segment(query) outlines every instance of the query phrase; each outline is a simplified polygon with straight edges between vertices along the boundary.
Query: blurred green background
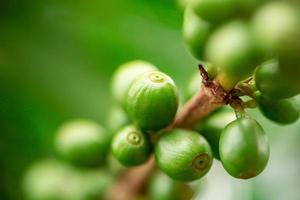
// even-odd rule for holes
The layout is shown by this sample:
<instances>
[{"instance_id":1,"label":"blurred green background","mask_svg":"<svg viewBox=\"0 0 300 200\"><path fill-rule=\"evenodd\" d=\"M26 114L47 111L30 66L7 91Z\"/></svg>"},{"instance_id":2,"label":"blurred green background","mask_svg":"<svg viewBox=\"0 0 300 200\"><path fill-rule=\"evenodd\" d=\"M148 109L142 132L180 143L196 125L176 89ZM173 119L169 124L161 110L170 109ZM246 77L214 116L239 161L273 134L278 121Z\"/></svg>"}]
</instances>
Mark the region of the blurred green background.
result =
<instances>
[{"instance_id":1,"label":"blurred green background","mask_svg":"<svg viewBox=\"0 0 300 200\"><path fill-rule=\"evenodd\" d=\"M20 189L20 182L23 172L33 161L46 157L53 156L52 142L55 131L60 124L69 119L81 117L97 120L104 125L108 109L113 105L110 95L110 78L115 68L122 63L134 59L143 59L149 61L174 78L181 91L185 88L189 76L196 70L197 62L185 49L181 36L182 13L173 0L114 0L108 1L98 0L77 0L73 1L59 0L1 0L0 5L0 139L0 200L16 200L23 199ZM259 177L251 181L244 182L234 180L223 174L217 176L211 172L208 177L213 176L207 190L220 196L200 195L199 199L225 199L229 195L228 199L253 199L257 200L278 199L296 200L300 199L300 193L298 189L300 185L300 122L290 126L280 127L271 123L259 115L258 118L268 133L271 141L271 159L266 171ZM221 183L230 184L232 187L222 187ZM257 115L255 110L252 114Z\"/></svg>"}]
</instances>

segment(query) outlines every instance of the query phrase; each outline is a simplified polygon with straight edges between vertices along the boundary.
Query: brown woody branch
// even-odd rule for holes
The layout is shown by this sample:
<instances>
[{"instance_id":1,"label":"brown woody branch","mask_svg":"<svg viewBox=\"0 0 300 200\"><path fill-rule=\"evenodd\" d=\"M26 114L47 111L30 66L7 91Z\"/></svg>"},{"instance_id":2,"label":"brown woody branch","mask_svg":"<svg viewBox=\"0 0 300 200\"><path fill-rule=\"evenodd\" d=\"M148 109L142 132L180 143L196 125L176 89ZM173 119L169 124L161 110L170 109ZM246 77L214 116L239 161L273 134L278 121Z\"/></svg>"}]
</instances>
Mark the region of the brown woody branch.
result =
<instances>
[{"instance_id":1,"label":"brown woody branch","mask_svg":"<svg viewBox=\"0 0 300 200\"><path fill-rule=\"evenodd\" d=\"M227 99L228 95L215 79L210 81L207 73L201 65L199 65L199 69L203 80L203 84L199 90L192 99L188 102L183 107L178 113L174 122L170 128L180 128L191 129L202 119L207 116L218 108L222 106L227 103ZM106 200L131 200L137 195L141 193L146 183L148 178L155 169L155 163L153 155L150 160L144 165L136 168L130 169L126 172L110 190L108 193Z\"/></svg>"}]
</instances>

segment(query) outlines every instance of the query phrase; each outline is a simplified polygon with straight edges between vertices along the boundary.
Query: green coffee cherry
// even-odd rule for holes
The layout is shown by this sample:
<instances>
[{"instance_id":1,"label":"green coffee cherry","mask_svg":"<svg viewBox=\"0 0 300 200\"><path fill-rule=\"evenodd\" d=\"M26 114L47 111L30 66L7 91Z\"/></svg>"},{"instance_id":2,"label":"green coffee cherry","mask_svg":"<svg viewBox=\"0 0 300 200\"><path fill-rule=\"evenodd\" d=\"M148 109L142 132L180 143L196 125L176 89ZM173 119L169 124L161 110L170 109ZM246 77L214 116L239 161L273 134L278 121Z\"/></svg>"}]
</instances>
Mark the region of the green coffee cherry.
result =
<instances>
[{"instance_id":1,"label":"green coffee cherry","mask_svg":"<svg viewBox=\"0 0 300 200\"><path fill-rule=\"evenodd\" d=\"M258 43L265 54L269 58L274 55L288 62L294 63L295 59L300 61L299 57L300 51L300 46L299 42L300 38L300 9L296 7L285 2L270 2L260 8L254 16L252 23L252 28L255 35Z\"/></svg>"},{"instance_id":2,"label":"green coffee cherry","mask_svg":"<svg viewBox=\"0 0 300 200\"><path fill-rule=\"evenodd\" d=\"M262 172L266 166L269 158L269 146L267 138L265 133L263 129L255 120L248 118L239 118L226 126L221 135L219 147L220 149L220 155L222 163L225 169L231 176L242 179L248 179L256 176Z\"/></svg>"},{"instance_id":3,"label":"green coffee cherry","mask_svg":"<svg viewBox=\"0 0 300 200\"><path fill-rule=\"evenodd\" d=\"M130 167L131 166L136 166L142 164L147 161L151 153L151 145L149 140L146 135L134 126L127 126L116 134L113 139L111 151L114 156L122 165Z\"/></svg>"},{"instance_id":4,"label":"green coffee cherry","mask_svg":"<svg viewBox=\"0 0 300 200\"><path fill-rule=\"evenodd\" d=\"M220 72L226 74L231 81L234 81L233 86L234 86L236 82L247 77L251 75L257 64L258 60L256 52L255 43L254 45L248 26L244 23L239 21L235 21L221 27L212 35L207 43L206 50L205 54L208 61L220 68Z\"/></svg>"},{"instance_id":5,"label":"green coffee cherry","mask_svg":"<svg viewBox=\"0 0 300 200\"><path fill-rule=\"evenodd\" d=\"M150 180L148 188L149 199L158 200L185 200L192 199L194 193L192 189L188 185L181 182L174 181L174 180L164 174L160 172L155 172L157 173L153 174Z\"/></svg>"},{"instance_id":6,"label":"green coffee cherry","mask_svg":"<svg viewBox=\"0 0 300 200\"><path fill-rule=\"evenodd\" d=\"M288 99L276 100L260 95L257 98L257 102L260 110L264 115L266 117L271 120L280 124L289 124L293 123L299 119L299 105L296 104L295 99Z\"/></svg>"},{"instance_id":7,"label":"green coffee cherry","mask_svg":"<svg viewBox=\"0 0 300 200\"><path fill-rule=\"evenodd\" d=\"M79 184L82 195L84 200L96 200L104 198L105 195L109 188L110 187L111 187L113 183L113 179L112 175L103 170L96 169L98 170L89 170L80 172Z\"/></svg>"},{"instance_id":8,"label":"green coffee cherry","mask_svg":"<svg viewBox=\"0 0 300 200\"><path fill-rule=\"evenodd\" d=\"M102 126L95 122L87 120L82 119L78 119L69 122L65 124L59 129L56 137L55 146L57 153L66 160L78 165L93 166L101 164L105 161L106 155L109 149L110 136L105 130Z\"/></svg>"},{"instance_id":9,"label":"green coffee cherry","mask_svg":"<svg viewBox=\"0 0 300 200\"><path fill-rule=\"evenodd\" d=\"M277 60L272 60L265 63L264 63L256 69L255 74L255 81L257 89L265 96L267 96L278 99L286 98L291 97L297 95L300 91L300 85L297 83L299 78L297 76L297 78L292 74L286 74L286 72L280 68L279 64Z\"/></svg>"},{"instance_id":10,"label":"green coffee cherry","mask_svg":"<svg viewBox=\"0 0 300 200\"><path fill-rule=\"evenodd\" d=\"M196 132L192 131L178 129L174 129L173 131L167 132L160 138L155 147L155 158L159 168L165 173L172 178L179 181L192 181L200 178L206 174L209 170L212 164L213 158L212 151L208 143L205 138Z\"/></svg>"},{"instance_id":11,"label":"green coffee cherry","mask_svg":"<svg viewBox=\"0 0 300 200\"><path fill-rule=\"evenodd\" d=\"M71 167L54 160L47 160L45 161L41 161L32 165L25 173L23 181L23 187L24 193L28 200L66 200L70 199L75 200L81 200L82 194L81 196L80 186L78 180L78 173Z\"/></svg>"},{"instance_id":12,"label":"green coffee cherry","mask_svg":"<svg viewBox=\"0 0 300 200\"><path fill-rule=\"evenodd\" d=\"M108 114L106 125L107 129L109 130L112 135L114 134L123 127L129 123L129 120L126 113L121 107L117 106L113 106L110 110Z\"/></svg>"},{"instance_id":13,"label":"green coffee cherry","mask_svg":"<svg viewBox=\"0 0 300 200\"><path fill-rule=\"evenodd\" d=\"M170 77L163 73L158 71L150 71L152 72L147 72L134 81L129 90L127 101L127 110L130 117L135 124L140 128L145 131L155 131L164 128L173 122L176 113L178 108L178 94L177 89L173 81Z\"/></svg>"},{"instance_id":14,"label":"green coffee cherry","mask_svg":"<svg viewBox=\"0 0 300 200\"><path fill-rule=\"evenodd\" d=\"M260 0L235 0L238 8L238 13L237 11L236 15L242 17L247 18L253 15L253 12L260 6L265 3L264 1Z\"/></svg>"},{"instance_id":15,"label":"green coffee cherry","mask_svg":"<svg viewBox=\"0 0 300 200\"><path fill-rule=\"evenodd\" d=\"M209 22L214 24L219 23L226 21L234 16L236 8L235 0L220 0L216 1L208 0L193 0L191 4L197 14L203 19Z\"/></svg>"},{"instance_id":16,"label":"green coffee cherry","mask_svg":"<svg viewBox=\"0 0 300 200\"><path fill-rule=\"evenodd\" d=\"M200 60L204 59L203 58L203 55L205 43L208 37L211 30L211 25L202 19L200 18L195 14L193 9L189 6L188 6L185 11L184 15L183 30L183 37L188 49L194 57Z\"/></svg>"},{"instance_id":17,"label":"green coffee cherry","mask_svg":"<svg viewBox=\"0 0 300 200\"><path fill-rule=\"evenodd\" d=\"M261 0L192 0L191 4L197 14L202 18L210 23L215 24L219 24L229 20L235 17L242 16L248 16L255 8L261 4Z\"/></svg>"},{"instance_id":18,"label":"green coffee cherry","mask_svg":"<svg viewBox=\"0 0 300 200\"><path fill-rule=\"evenodd\" d=\"M125 107L126 103L127 94L130 86L135 79L142 74L148 71L156 70L156 67L149 63L141 60L136 60L134 61L128 62L120 66L116 71L113 76L112 82L111 85L112 94L114 98L121 106Z\"/></svg>"},{"instance_id":19,"label":"green coffee cherry","mask_svg":"<svg viewBox=\"0 0 300 200\"><path fill-rule=\"evenodd\" d=\"M203 120L196 126L195 130L196 130L204 136L211 146L213 153L214 157L218 159L220 159L219 150L219 142L221 134L226 125L235 120L236 118L235 112L231 109L226 107L227 108L222 108L216 111L209 116Z\"/></svg>"}]
</instances>

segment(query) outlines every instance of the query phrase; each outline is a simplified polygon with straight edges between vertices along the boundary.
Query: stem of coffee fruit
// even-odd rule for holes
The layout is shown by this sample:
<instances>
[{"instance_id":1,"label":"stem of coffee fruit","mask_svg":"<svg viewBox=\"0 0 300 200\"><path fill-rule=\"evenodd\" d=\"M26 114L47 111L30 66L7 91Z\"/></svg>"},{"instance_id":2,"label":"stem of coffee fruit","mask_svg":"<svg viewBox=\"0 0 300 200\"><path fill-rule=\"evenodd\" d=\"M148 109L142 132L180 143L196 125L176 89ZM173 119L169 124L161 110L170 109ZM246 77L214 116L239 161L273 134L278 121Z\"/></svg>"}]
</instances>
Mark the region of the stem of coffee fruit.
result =
<instances>
[{"instance_id":1,"label":"stem of coffee fruit","mask_svg":"<svg viewBox=\"0 0 300 200\"><path fill-rule=\"evenodd\" d=\"M199 90L190 101L186 103L178 113L175 119L173 124L169 128L178 128L191 129L202 119L207 116L214 111L228 102L227 98L228 94L219 84L217 80L210 80L207 73L201 64L199 66L200 74L201 74L203 81L202 87ZM129 169L124 173L110 190L106 196L106 200L129 200L133 199L137 195L142 193L144 189L148 179L151 174L155 169L155 163L153 155L150 160L145 164L141 166L135 168Z\"/></svg>"}]
</instances>

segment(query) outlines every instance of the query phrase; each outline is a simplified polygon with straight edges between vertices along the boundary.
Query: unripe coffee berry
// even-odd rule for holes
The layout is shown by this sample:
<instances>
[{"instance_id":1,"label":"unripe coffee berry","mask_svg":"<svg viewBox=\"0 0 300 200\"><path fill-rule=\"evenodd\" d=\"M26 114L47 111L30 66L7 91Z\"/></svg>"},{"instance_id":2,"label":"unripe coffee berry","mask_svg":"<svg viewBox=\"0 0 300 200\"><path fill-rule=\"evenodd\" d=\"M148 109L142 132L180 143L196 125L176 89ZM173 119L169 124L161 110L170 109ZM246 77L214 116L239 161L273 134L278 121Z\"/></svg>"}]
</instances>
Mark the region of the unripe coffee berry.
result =
<instances>
[{"instance_id":1,"label":"unripe coffee berry","mask_svg":"<svg viewBox=\"0 0 300 200\"><path fill-rule=\"evenodd\" d=\"M35 200L61 200L66 199L79 200L82 195L82 192L80 187L79 176L78 172L71 167L60 162L53 160L44 160L33 164L26 172L24 176L22 186L24 194L26 199Z\"/></svg>"},{"instance_id":2,"label":"unripe coffee berry","mask_svg":"<svg viewBox=\"0 0 300 200\"><path fill-rule=\"evenodd\" d=\"M238 81L247 77L253 72L256 66L257 62L256 48L252 36L246 23L239 21L235 21L224 25L215 31L211 36L207 43L205 55L208 61L215 65L219 68L221 72L229 76L229 79L234 79L232 80Z\"/></svg>"},{"instance_id":3,"label":"unripe coffee berry","mask_svg":"<svg viewBox=\"0 0 300 200\"><path fill-rule=\"evenodd\" d=\"M300 44L299 45L300 36L300 9L297 7L284 1L271 1L260 8L255 14L253 18L252 24L252 28L258 42L262 50L266 56L275 56L287 62L293 63L297 60L299 64Z\"/></svg>"},{"instance_id":4,"label":"unripe coffee berry","mask_svg":"<svg viewBox=\"0 0 300 200\"><path fill-rule=\"evenodd\" d=\"M219 142L221 134L225 126L236 119L236 116L234 111L230 108L221 108L213 113L203 120L196 126L195 130L196 130L204 136L209 143L212 149L215 158L220 159L219 150Z\"/></svg>"},{"instance_id":5,"label":"unripe coffee berry","mask_svg":"<svg viewBox=\"0 0 300 200\"><path fill-rule=\"evenodd\" d=\"M263 129L255 120L248 118L239 118L226 126L223 131L221 135L219 147L220 149L220 155L222 163L225 169L231 176L242 179L248 179L256 176L262 172L266 166L269 158L269 144L265 133Z\"/></svg>"},{"instance_id":6,"label":"unripe coffee berry","mask_svg":"<svg viewBox=\"0 0 300 200\"><path fill-rule=\"evenodd\" d=\"M134 61L128 62L120 66L116 71L113 76L111 88L113 97L121 106L125 107L126 103L127 94L130 86L135 79L142 74L148 71L156 70L156 67L150 63L140 60L136 60Z\"/></svg>"},{"instance_id":7,"label":"unripe coffee berry","mask_svg":"<svg viewBox=\"0 0 300 200\"><path fill-rule=\"evenodd\" d=\"M123 165L126 166L136 166L141 164L147 161L151 153L151 145L149 140L146 135L139 130L139 129L134 126L127 126L116 134L113 139L111 148L113 156Z\"/></svg>"},{"instance_id":8,"label":"unripe coffee berry","mask_svg":"<svg viewBox=\"0 0 300 200\"><path fill-rule=\"evenodd\" d=\"M80 199L88 200L92 200L103 199L109 189L112 185L114 180L112 175L105 170L95 169L91 170L86 170L80 171L79 184L80 190L82 194L82 196Z\"/></svg>"},{"instance_id":9,"label":"unripe coffee berry","mask_svg":"<svg viewBox=\"0 0 300 200\"><path fill-rule=\"evenodd\" d=\"M110 138L110 134L108 134L102 126L95 122L89 120L78 119L69 122L63 125L59 130L56 138L55 145L56 150L60 156L69 161L75 164L80 165L89 166L93 166L101 164L105 161L106 155L109 149Z\"/></svg>"},{"instance_id":10,"label":"unripe coffee berry","mask_svg":"<svg viewBox=\"0 0 300 200\"><path fill-rule=\"evenodd\" d=\"M184 13L183 32L183 38L188 48L188 49L194 57L200 60L203 59L203 54L205 45L204 45L211 31L211 25L207 22L196 15L193 9L189 6L188 6Z\"/></svg>"},{"instance_id":11,"label":"unripe coffee berry","mask_svg":"<svg viewBox=\"0 0 300 200\"><path fill-rule=\"evenodd\" d=\"M213 160L213 155L210 146L204 137L199 134L199 133L192 131L178 129L174 129L174 130L164 133L159 140L155 147L155 157L159 168L168 175L172 178L179 181L192 181L200 178L206 174L209 170L212 164Z\"/></svg>"},{"instance_id":12,"label":"unripe coffee berry","mask_svg":"<svg viewBox=\"0 0 300 200\"><path fill-rule=\"evenodd\" d=\"M178 92L173 80L167 75L161 72L157 71L151 71L145 73L135 80L132 84L129 90L127 101L127 109L129 116L134 123L140 128L145 131L155 131L164 128L173 122L176 113L178 108Z\"/></svg>"},{"instance_id":13,"label":"unripe coffee berry","mask_svg":"<svg viewBox=\"0 0 300 200\"><path fill-rule=\"evenodd\" d=\"M115 134L118 131L125 126L129 124L129 120L127 114L122 107L114 105L109 111L106 122L106 126L111 135Z\"/></svg>"},{"instance_id":14,"label":"unripe coffee berry","mask_svg":"<svg viewBox=\"0 0 300 200\"><path fill-rule=\"evenodd\" d=\"M263 94L261 95L267 96L271 98L279 99L288 98L297 95L300 91L300 85L296 82L299 82L299 78L295 72L295 74L291 74L287 73L284 69L281 68L279 61L275 60L271 60L269 61L264 63L256 69L254 77L255 77L255 82L257 89Z\"/></svg>"},{"instance_id":15,"label":"unripe coffee berry","mask_svg":"<svg viewBox=\"0 0 300 200\"><path fill-rule=\"evenodd\" d=\"M257 102L260 110L263 114L266 117L271 120L280 124L289 124L293 123L299 119L299 107L294 98L277 100L272 98L266 97L262 95L258 95L257 98Z\"/></svg>"}]
</instances>

